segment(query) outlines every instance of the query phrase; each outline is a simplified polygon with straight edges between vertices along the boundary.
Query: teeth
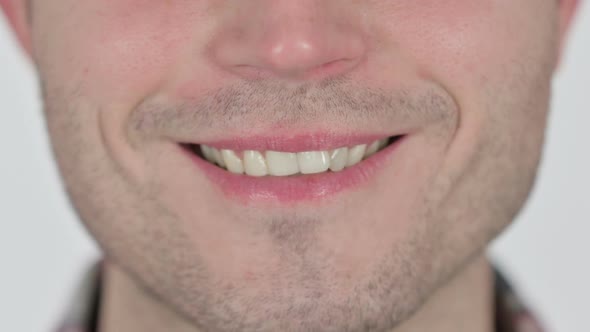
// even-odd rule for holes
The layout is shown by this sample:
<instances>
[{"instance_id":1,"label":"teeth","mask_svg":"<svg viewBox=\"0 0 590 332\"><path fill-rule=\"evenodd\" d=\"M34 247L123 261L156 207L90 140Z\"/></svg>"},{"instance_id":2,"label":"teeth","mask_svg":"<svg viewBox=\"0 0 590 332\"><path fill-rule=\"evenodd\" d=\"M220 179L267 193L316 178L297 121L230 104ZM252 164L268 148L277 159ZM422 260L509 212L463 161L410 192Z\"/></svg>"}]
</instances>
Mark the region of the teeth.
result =
<instances>
[{"instance_id":1,"label":"teeth","mask_svg":"<svg viewBox=\"0 0 590 332\"><path fill-rule=\"evenodd\" d=\"M347 167L353 166L354 165L360 162L364 156L366 149L367 145L365 144L361 144L363 145L359 145L355 146L349 150L348 156Z\"/></svg>"},{"instance_id":2,"label":"teeth","mask_svg":"<svg viewBox=\"0 0 590 332\"><path fill-rule=\"evenodd\" d=\"M252 176L264 176L268 174L267 167L265 159L260 152L256 151L248 150L244 152L244 166L246 174Z\"/></svg>"},{"instance_id":3,"label":"teeth","mask_svg":"<svg viewBox=\"0 0 590 332\"><path fill-rule=\"evenodd\" d=\"M268 171L270 175L279 176L286 176L295 174L299 173L299 168L296 153L291 153L271 151L266 151L266 162L268 167Z\"/></svg>"},{"instance_id":4,"label":"teeth","mask_svg":"<svg viewBox=\"0 0 590 332\"><path fill-rule=\"evenodd\" d=\"M233 173L239 174L243 174L244 172L244 168L242 160L238 157L234 151L225 149L221 150L221 154L228 170Z\"/></svg>"},{"instance_id":5,"label":"teeth","mask_svg":"<svg viewBox=\"0 0 590 332\"><path fill-rule=\"evenodd\" d=\"M333 171L339 171L345 168L348 158L348 148L345 147L333 150L330 154L330 170Z\"/></svg>"},{"instance_id":6,"label":"teeth","mask_svg":"<svg viewBox=\"0 0 590 332\"><path fill-rule=\"evenodd\" d=\"M213 148L211 149L214 160L219 166L224 167L226 166L221 153L219 150Z\"/></svg>"},{"instance_id":7,"label":"teeth","mask_svg":"<svg viewBox=\"0 0 590 332\"><path fill-rule=\"evenodd\" d=\"M364 154L364 158L365 158L369 157L377 152L379 148L380 141L376 141L374 142L368 146Z\"/></svg>"},{"instance_id":8,"label":"teeth","mask_svg":"<svg viewBox=\"0 0 590 332\"><path fill-rule=\"evenodd\" d=\"M354 165L371 156L387 145L389 139L383 139L368 144L363 144L350 147L343 147L328 151L309 151L296 153L272 151L261 152L252 150L245 150L240 158L240 153L227 149L220 150L206 145L200 145L201 151L206 160L228 170L233 173L259 177L268 175L275 176L287 176L297 174L314 174L329 171L337 172Z\"/></svg>"},{"instance_id":9,"label":"teeth","mask_svg":"<svg viewBox=\"0 0 590 332\"><path fill-rule=\"evenodd\" d=\"M200 145L201 151L203 155L209 162L214 163L215 163L215 158L213 152L214 148L209 147L205 145Z\"/></svg>"},{"instance_id":10,"label":"teeth","mask_svg":"<svg viewBox=\"0 0 590 332\"><path fill-rule=\"evenodd\" d=\"M324 172L328 170L330 166L330 157L329 152L325 151L312 151L310 152L301 152L297 153L297 159L300 171L303 174L312 174Z\"/></svg>"}]
</instances>

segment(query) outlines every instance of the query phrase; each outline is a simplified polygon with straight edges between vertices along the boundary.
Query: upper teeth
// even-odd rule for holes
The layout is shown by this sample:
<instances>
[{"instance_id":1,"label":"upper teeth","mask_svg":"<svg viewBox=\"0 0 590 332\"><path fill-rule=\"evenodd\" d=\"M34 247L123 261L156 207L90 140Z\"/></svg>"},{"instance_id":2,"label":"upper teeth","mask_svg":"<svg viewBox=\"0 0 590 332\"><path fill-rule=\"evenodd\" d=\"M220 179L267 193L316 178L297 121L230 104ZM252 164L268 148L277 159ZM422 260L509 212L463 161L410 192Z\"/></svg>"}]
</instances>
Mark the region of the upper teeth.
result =
<instances>
[{"instance_id":1,"label":"upper teeth","mask_svg":"<svg viewBox=\"0 0 590 332\"><path fill-rule=\"evenodd\" d=\"M311 174L329 171L340 171L346 167L349 167L374 154L388 143L388 138L375 141L370 144L362 144L351 147L343 147L327 151L307 151L294 153L290 152L267 151L263 152L252 150L246 150L240 153L227 149L218 149L205 145L200 145L203 156L210 162L215 163L233 173L254 176L285 176L297 174Z\"/></svg>"}]
</instances>

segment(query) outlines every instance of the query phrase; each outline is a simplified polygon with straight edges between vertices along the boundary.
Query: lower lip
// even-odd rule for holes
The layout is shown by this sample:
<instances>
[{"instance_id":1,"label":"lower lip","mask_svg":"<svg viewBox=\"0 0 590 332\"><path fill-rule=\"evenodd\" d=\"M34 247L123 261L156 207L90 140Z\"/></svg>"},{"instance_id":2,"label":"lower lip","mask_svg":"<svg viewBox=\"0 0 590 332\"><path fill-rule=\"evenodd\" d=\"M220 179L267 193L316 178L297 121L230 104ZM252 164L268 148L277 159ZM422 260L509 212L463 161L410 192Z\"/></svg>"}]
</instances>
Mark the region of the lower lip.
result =
<instances>
[{"instance_id":1,"label":"lower lip","mask_svg":"<svg viewBox=\"0 0 590 332\"><path fill-rule=\"evenodd\" d=\"M219 187L227 197L247 203L262 202L262 201L277 202L284 204L323 200L333 196L338 193L360 187L374 177L379 170L385 165L399 145L403 142L406 136L402 136L384 149L355 165L338 172L327 172L315 174L280 177L271 176L259 177L254 177L241 174L235 174L206 161L184 147L179 145L180 149L197 165L215 186Z\"/></svg>"}]
</instances>

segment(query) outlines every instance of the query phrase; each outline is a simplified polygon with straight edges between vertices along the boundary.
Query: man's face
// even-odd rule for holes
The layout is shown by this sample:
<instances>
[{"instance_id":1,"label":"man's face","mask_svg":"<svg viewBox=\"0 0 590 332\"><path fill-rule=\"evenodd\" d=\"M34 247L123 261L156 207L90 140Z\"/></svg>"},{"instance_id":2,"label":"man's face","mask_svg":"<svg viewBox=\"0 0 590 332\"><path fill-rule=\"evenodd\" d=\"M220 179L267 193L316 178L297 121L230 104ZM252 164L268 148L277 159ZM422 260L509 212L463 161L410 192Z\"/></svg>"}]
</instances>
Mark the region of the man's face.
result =
<instances>
[{"instance_id":1,"label":"man's face","mask_svg":"<svg viewBox=\"0 0 590 332\"><path fill-rule=\"evenodd\" d=\"M32 51L42 82L48 127L59 166L75 208L108 257L116 262L154 295L206 330L294 330L325 330L328 325L336 331L394 327L415 311L437 288L483 250L487 243L513 219L530 191L540 157L552 77L560 41L559 4L553 0L375 0L367 1L337 0L163 1L129 0L94 1L54 0L34 2L32 14ZM226 166L238 172L241 165L250 174L236 174L204 160L198 144L225 150ZM362 161L353 160L361 145L390 137L389 144ZM332 149L348 147L343 171ZM323 151L327 153L272 154L266 150L289 152ZM327 159L337 171L324 172Z\"/></svg>"}]
</instances>

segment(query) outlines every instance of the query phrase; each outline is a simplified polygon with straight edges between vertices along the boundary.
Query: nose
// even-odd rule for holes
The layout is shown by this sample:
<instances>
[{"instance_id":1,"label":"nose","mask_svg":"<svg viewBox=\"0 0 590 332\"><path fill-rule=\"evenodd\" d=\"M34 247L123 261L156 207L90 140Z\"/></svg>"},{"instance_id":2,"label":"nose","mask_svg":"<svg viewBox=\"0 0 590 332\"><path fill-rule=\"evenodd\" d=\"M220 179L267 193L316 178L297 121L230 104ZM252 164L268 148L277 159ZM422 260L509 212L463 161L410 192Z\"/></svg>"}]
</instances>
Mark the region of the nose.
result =
<instances>
[{"instance_id":1,"label":"nose","mask_svg":"<svg viewBox=\"0 0 590 332\"><path fill-rule=\"evenodd\" d=\"M366 42L359 20L354 18L355 14L350 11L343 10L340 0L335 1L317 0L272 0L260 1L251 0L238 2L239 9L234 11L221 26L211 43L210 52L213 62L225 70L245 78L312 78L319 79L346 74L359 65L365 56L366 50Z\"/></svg>"}]
</instances>

